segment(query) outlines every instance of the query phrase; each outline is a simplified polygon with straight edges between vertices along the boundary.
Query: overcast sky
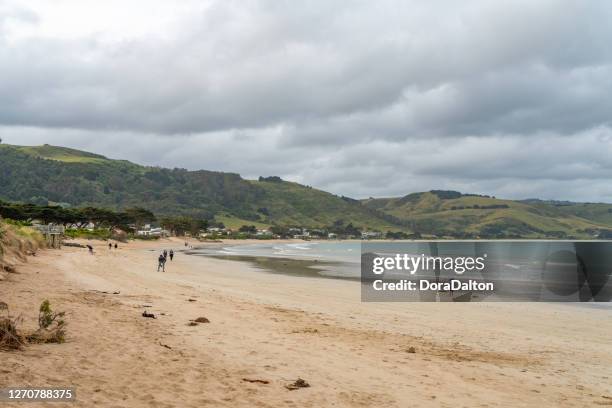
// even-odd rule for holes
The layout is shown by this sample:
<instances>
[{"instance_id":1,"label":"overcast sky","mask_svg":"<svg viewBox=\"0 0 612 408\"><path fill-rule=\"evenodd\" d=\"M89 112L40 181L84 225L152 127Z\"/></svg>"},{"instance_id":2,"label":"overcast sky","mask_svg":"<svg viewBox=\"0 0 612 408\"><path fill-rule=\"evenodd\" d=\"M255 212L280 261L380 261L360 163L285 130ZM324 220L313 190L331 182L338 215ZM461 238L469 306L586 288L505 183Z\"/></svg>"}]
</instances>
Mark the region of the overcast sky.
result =
<instances>
[{"instance_id":1,"label":"overcast sky","mask_svg":"<svg viewBox=\"0 0 612 408\"><path fill-rule=\"evenodd\" d=\"M532 197L612 202L612 1L469 1L256 1L60 0L22 1L0 0L0 136L5 143L65 145L150 165L237 172L248 178L271 174L352 197L393 196L433 189L449 189L514 198Z\"/></svg>"}]
</instances>

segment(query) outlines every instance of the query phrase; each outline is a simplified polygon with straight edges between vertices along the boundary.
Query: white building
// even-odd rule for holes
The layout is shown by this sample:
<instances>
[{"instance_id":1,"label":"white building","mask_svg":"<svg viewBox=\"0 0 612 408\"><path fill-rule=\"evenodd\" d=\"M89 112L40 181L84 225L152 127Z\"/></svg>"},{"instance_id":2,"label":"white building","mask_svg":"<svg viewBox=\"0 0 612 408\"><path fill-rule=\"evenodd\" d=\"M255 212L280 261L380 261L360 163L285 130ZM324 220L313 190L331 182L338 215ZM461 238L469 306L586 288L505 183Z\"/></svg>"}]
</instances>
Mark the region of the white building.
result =
<instances>
[{"instance_id":1,"label":"white building","mask_svg":"<svg viewBox=\"0 0 612 408\"><path fill-rule=\"evenodd\" d=\"M147 226L146 227L145 225L145 229L137 231L137 235L139 236L156 237L166 237L170 235L168 231L163 229L159 227L155 228L146 228Z\"/></svg>"}]
</instances>

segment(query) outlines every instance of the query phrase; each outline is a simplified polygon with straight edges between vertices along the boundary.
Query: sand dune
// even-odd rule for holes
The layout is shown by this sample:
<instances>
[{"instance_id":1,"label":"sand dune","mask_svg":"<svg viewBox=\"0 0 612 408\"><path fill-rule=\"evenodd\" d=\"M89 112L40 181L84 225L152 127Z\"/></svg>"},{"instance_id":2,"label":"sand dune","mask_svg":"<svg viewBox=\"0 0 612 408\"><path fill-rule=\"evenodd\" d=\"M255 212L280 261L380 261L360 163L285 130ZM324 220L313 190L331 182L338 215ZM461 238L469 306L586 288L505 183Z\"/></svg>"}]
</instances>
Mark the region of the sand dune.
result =
<instances>
[{"instance_id":1,"label":"sand dune","mask_svg":"<svg viewBox=\"0 0 612 408\"><path fill-rule=\"evenodd\" d=\"M177 254L165 273L156 273L156 253L161 248L182 249L181 240L152 243L130 243L110 252L103 243L97 244L94 257L78 247L44 251L19 268L20 273L0 283L0 299L10 304L13 313L22 313L26 329L35 327L38 304L47 297L56 308L67 311L68 339L63 345L30 345L22 352L0 352L0 386L74 386L77 390L77 403L66 406L141 407L200 407L204 406L251 407L344 407L392 406L473 407L612 406L612 311L564 304L483 303L479 304L361 303L358 283L267 274L240 263ZM312 387L291 391L284 387L298 378L304 378ZM191 327L189 321L201 316L211 321ZM157 319L142 318L143 310L156 314Z\"/></svg>"}]
</instances>

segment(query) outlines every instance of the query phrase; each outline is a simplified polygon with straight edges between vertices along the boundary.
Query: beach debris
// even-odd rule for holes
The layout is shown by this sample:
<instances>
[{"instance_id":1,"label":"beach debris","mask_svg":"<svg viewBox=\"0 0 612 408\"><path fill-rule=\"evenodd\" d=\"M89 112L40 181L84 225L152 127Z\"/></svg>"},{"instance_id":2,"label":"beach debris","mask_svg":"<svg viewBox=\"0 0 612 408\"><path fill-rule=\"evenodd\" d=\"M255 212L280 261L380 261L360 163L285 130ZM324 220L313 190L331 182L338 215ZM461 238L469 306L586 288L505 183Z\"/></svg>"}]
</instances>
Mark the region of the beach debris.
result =
<instances>
[{"instance_id":1,"label":"beach debris","mask_svg":"<svg viewBox=\"0 0 612 408\"><path fill-rule=\"evenodd\" d=\"M149 313L145 310L144 312L143 310L142 317L149 318L151 318L156 319L156 318L155 314L151 313Z\"/></svg>"},{"instance_id":2,"label":"beach debris","mask_svg":"<svg viewBox=\"0 0 612 408\"><path fill-rule=\"evenodd\" d=\"M412 346L410 347L406 350L407 353L414 354L416 353L416 348Z\"/></svg>"},{"instance_id":3,"label":"beach debris","mask_svg":"<svg viewBox=\"0 0 612 408\"><path fill-rule=\"evenodd\" d=\"M306 388L310 387L310 384L302 378L298 378L294 383L289 384L284 387L291 391L297 390L301 388Z\"/></svg>"},{"instance_id":4,"label":"beach debris","mask_svg":"<svg viewBox=\"0 0 612 408\"><path fill-rule=\"evenodd\" d=\"M255 379L243 378L242 380L246 382L253 383L264 384L268 384L271 382L267 380Z\"/></svg>"},{"instance_id":5,"label":"beach debris","mask_svg":"<svg viewBox=\"0 0 612 408\"><path fill-rule=\"evenodd\" d=\"M104 294L109 294L118 295L122 292L118 291L115 291L111 293L112 292L105 291L95 290L91 290L94 292Z\"/></svg>"},{"instance_id":6,"label":"beach debris","mask_svg":"<svg viewBox=\"0 0 612 408\"><path fill-rule=\"evenodd\" d=\"M297 330L293 330L292 333L295 334L301 333L310 334L315 334L319 333L319 330L315 328L305 328L303 329Z\"/></svg>"},{"instance_id":7,"label":"beach debris","mask_svg":"<svg viewBox=\"0 0 612 408\"><path fill-rule=\"evenodd\" d=\"M16 269L13 266L9 265L4 265L3 268L7 273L17 273Z\"/></svg>"},{"instance_id":8,"label":"beach debris","mask_svg":"<svg viewBox=\"0 0 612 408\"><path fill-rule=\"evenodd\" d=\"M2 310L6 310L7 312L7 316L8 314L9 308L7 303L0 301L0 311Z\"/></svg>"},{"instance_id":9,"label":"beach debris","mask_svg":"<svg viewBox=\"0 0 612 408\"><path fill-rule=\"evenodd\" d=\"M19 318L12 319L8 318L0 318L0 350L18 350L22 348L24 344L22 337L18 334L17 330L17 326L19 322Z\"/></svg>"},{"instance_id":10,"label":"beach debris","mask_svg":"<svg viewBox=\"0 0 612 408\"><path fill-rule=\"evenodd\" d=\"M159 345L165 348L172 350L172 347L168 345L164 344L160 342L159 341Z\"/></svg>"},{"instance_id":11,"label":"beach debris","mask_svg":"<svg viewBox=\"0 0 612 408\"><path fill-rule=\"evenodd\" d=\"M62 245L66 247L86 248L86 246L78 243L66 242L65 241Z\"/></svg>"},{"instance_id":12,"label":"beach debris","mask_svg":"<svg viewBox=\"0 0 612 408\"><path fill-rule=\"evenodd\" d=\"M209 319L208 319L204 317L198 317L198 318L194 320L194 322L199 323L210 323Z\"/></svg>"},{"instance_id":13,"label":"beach debris","mask_svg":"<svg viewBox=\"0 0 612 408\"><path fill-rule=\"evenodd\" d=\"M191 326L196 326L200 325L198 323L194 321L191 321L186 325Z\"/></svg>"},{"instance_id":14,"label":"beach debris","mask_svg":"<svg viewBox=\"0 0 612 408\"><path fill-rule=\"evenodd\" d=\"M188 302L195 302L198 300L194 299L190 298L189 300L188 298Z\"/></svg>"}]
</instances>

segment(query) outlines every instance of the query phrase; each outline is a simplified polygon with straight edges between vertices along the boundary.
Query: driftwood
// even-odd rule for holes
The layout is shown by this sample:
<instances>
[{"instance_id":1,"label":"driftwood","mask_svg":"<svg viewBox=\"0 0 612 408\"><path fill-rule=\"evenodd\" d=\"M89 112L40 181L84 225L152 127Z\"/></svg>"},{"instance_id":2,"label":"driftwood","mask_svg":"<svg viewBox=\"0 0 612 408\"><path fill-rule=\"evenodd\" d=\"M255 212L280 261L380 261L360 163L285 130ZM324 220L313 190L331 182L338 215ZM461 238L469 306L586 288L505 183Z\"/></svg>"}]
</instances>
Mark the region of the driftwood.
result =
<instances>
[{"instance_id":1,"label":"driftwood","mask_svg":"<svg viewBox=\"0 0 612 408\"><path fill-rule=\"evenodd\" d=\"M62 244L63 246L68 247L85 248L87 246L77 243L66 242Z\"/></svg>"},{"instance_id":2,"label":"driftwood","mask_svg":"<svg viewBox=\"0 0 612 408\"><path fill-rule=\"evenodd\" d=\"M267 380L255 379L243 378L243 381L251 383L268 384L271 382Z\"/></svg>"}]
</instances>

